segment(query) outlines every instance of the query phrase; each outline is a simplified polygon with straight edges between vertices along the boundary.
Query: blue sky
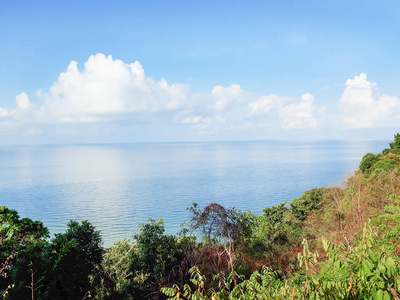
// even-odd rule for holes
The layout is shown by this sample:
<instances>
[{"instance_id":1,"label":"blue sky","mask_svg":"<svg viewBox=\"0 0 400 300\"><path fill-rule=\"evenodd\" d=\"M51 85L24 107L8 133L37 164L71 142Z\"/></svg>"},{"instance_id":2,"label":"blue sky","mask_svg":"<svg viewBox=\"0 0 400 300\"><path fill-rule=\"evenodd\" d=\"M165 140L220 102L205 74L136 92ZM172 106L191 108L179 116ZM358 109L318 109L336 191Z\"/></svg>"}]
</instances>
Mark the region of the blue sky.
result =
<instances>
[{"instance_id":1,"label":"blue sky","mask_svg":"<svg viewBox=\"0 0 400 300\"><path fill-rule=\"evenodd\" d=\"M128 142L241 140L268 139L392 138L400 126L400 3L396 1L121 1L0 1L0 144Z\"/></svg>"}]
</instances>

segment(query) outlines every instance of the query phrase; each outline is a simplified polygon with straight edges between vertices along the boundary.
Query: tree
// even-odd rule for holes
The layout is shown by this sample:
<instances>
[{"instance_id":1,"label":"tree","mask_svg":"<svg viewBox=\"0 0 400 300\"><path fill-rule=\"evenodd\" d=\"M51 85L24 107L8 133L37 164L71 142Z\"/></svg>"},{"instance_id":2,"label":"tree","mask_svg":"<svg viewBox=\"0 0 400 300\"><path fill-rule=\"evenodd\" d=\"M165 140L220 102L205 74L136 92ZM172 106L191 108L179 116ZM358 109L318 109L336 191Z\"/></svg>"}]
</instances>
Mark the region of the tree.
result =
<instances>
[{"instance_id":1,"label":"tree","mask_svg":"<svg viewBox=\"0 0 400 300\"><path fill-rule=\"evenodd\" d=\"M307 219L308 214L312 211L320 208L323 202L323 198L324 190L323 188L317 188L305 192L300 198L295 198L292 202L290 206L291 212L298 220L303 221Z\"/></svg>"},{"instance_id":2,"label":"tree","mask_svg":"<svg viewBox=\"0 0 400 300\"><path fill-rule=\"evenodd\" d=\"M214 248L214 256L218 257L217 261L219 262L221 257L226 256L227 262L227 266L231 274L234 274L235 269L240 252L247 248L247 243L253 234L255 216L249 212L242 212L235 209L236 208L226 209L217 203L213 203L207 206L202 210L198 209L196 203L193 203L193 206L189 209L193 214L190 223L192 229L199 230L203 233L205 242L206 244L217 245ZM217 268L219 269L221 265L217 264ZM236 276L234 276L234 280L236 283ZM213 256L211 252L211 257Z\"/></svg>"},{"instance_id":3,"label":"tree","mask_svg":"<svg viewBox=\"0 0 400 300\"><path fill-rule=\"evenodd\" d=\"M360 163L359 168L364 173L369 171L375 163L379 161L380 156L370 153L368 153L364 155Z\"/></svg>"},{"instance_id":4,"label":"tree","mask_svg":"<svg viewBox=\"0 0 400 300\"><path fill-rule=\"evenodd\" d=\"M251 236L254 225L254 215L248 212L242 212L234 208L226 209L222 206L216 203L209 204L202 210L198 209L196 203L193 203L193 207L189 208L193 215L190 222L191 229L200 230L204 236L207 242L211 243L215 242L220 243L229 243L238 244L242 243Z\"/></svg>"},{"instance_id":5,"label":"tree","mask_svg":"<svg viewBox=\"0 0 400 300\"><path fill-rule=\"evenodd\" d=\"M389 153L393 153L400 154L400 133L398 133L394 135L394 141L389 143L389 147L391 148L387 148L382 151L383 154L386 155Z\"/></svg>"},{"instance_id":6,"label":"tree","mask_svg":"<svg viewBox=\"0 0 400 300\"><path fill-rule=\"evenodd\" d=\"M263 214L257 217L257 229L255 233L256 240L260 243L264 244L268 248L273 248L287 243L300 236L302 230L300 225L292 220L293 218L290 213L287 202L286 201L276 206L268 207L263 209Z\"/></svg>"},{"instance_id":7,"label":"tree","mask_svg":"<svg viewBox=\"0 0 400 300\"><path fill-rule=\"evenodd\" d=\"M43 226L43 223L39 221L33 221L28 218L19 219L19 216L16 210L11 210L4 206L0 206L0 260L3 261L10 255L16 256L19 251L37 243L44 242L49 236L49 232L47 228Z\"/></svg>"},{"instance_id":8,"label":"tree","mask_svg":"<svg viewBox=\"0 0 400 300\"><path fill-rule=\"evenodd\" d=\"M178 271L184 258L185 243L179 242L175 236L165 234L164 224L162 219L157 221L150 219L146 224L140 224L140 232L134 235L134 243L130 243L128 239L118 242L106 250L102 264L106 273L114 283L113 294L121 296L124 299L147 299L145 298L157 299L160 295L160 288L164 285L169 285L175 279L180 279L183 275Z\"/></svg>"},{"instance_id":9,"label":"tree","mask_svg":"<svg viewBox=\"0 0 400 300\"><path fill-rule=\"evenodd\" d=\"M141 277L143 281L138 290L141 290L141 298L148 295L151 292L159 292L162 285L160 285L162 281L168 281L166 278L170 273L174 267L179 265L183 258L183 249L177 241L176 237L172 235L165 235L164 232L165 232L163 220L159 219L157 223L154 219L150 219L147 223L140 225L140 233L133 235L136 242L137 251L133 255L131 262L131 269L135 274L136 280Z\"/></svg>"},{"instance_id":10,"label":"tree","mask_svg":"<svg viewBox=\"0 0 400 300\"><path fill-rule=\"evenodd\" d=\"M91 291L89 276L94 273L95 269L101 262L103 253L102 242L99 231L96 231L94 226L87 221L83 221L80 225L77 221L71 221L67 224L68 228L67 231L61 234L56 234L51 243L52 276L53 280L50 293L52 299L64 298L65 299L81 299Z\"/></svg>"},{"instance_id":11,"label":"tree","mask_svg":"<svg viewBox=\"0 0 400 300\"><path fill-rule=\"evenodd\" d=\"M389 142L390 149L395 150L400 150L400 133L396 133L398 134L394 135L394 141L390 143Z\"/></svg>"},{"instance_id":12,"label":"tree","mask_svg":"<svg viewBox=\"0 0 400 300\"><path fill-rule=\"evenodd\" d=\"M7 262L7 267L2 270L2 279L0 283L0 291L8 290L10 297L18 299L24 299L28 290L26 287L31 281L31 273L35 272L37 280L42 280L46 270L46 248L48 244L46 240L49 236L49 232L42 222L32 220L28 218L20 219L16 210L11 210L4 206L0 207L0 261L3 263ZM14 286L11 290L8 286Z\"/></svg>"}]
</instances>

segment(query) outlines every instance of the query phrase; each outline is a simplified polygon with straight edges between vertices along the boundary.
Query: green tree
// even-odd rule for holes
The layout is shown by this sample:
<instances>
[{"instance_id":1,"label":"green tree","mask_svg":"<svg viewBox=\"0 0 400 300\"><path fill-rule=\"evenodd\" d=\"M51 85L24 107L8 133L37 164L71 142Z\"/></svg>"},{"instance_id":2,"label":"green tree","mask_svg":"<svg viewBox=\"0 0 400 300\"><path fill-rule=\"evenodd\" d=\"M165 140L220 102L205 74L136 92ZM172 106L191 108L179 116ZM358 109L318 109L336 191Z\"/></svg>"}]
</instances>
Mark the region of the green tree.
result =
<instances>
[{"instance_id":1,"label":"green tree","mask_svg":"<svg viewBox=\"0 0 400 300\"><path fill-rule=\"evenodd\" d=\"M254 215L249 212L242 212L233 208L227 209L216 203L209 204L202 210L198 208L196 203L193 203L193 206L189 210L193 213L190 223L190 227L195 230L199 230L204 235L206 243L231 243L235 245L238 245L245 242L252 234L254 226Z\"/></svg>"},{"instance_id":2,"label":"green tree","mask_svg":"<svg viewBox=\"0 0 400 300\"><path fill-rule=\"evenodd\" d=\"M168 282L167 277L175 266L179 266L179 265L183 258L183 251L182 246L177 241L176 237L172 235L165 235L164 232L165 232L163 220L161 219L156 222L151 218L149 222L140 225L140 232L134 235L135 243L137 251L133 253L130 267L135 273L136 281L142 283L138 286L142 297L142 298L152 292L159 292L161 286L161 282Z\"/></svg>"},{"instance_id":3,"label":"green tree","mask_svg":"<svg viewBox=\"0 0 400 300\"><path fill-rule=\"evenodd\" d=\"M226 266L217 262L212 272L223 272L223 268L228 267L228 272L232 275L237 273L235 271L240 261L240 257L248 247L254 228L254 222L255 216L249 212L242 212L233 208L227 209L217 203L213 203L207 206L202 210L197 208L197 204L193 202L193 206L189 209L193 214L190 223L192 229L201 231L203 235L203 240L207 246L213 245L215 247L205 247L208 256L212 259L216 257L227 257L222 260L228 262ZM234 282L238 278L234 275Z\"/></svg>"},{"instance_id":4,"label":"green tree","mask_svg":"<svg viewBox=\"0 0 400 300\"><path fill-rule=\"evenodd\" d=\"M305 192L300 198L295 198L292 202L290 206L291 212L298 220L302 221L306 220L308 215L310 212L320 208L323 202L323 198L324 190L323 188L317 188Z\"/></svg>"},{"instance_id":5,"label":"green tree","mask_svg":"<svg viewBox=\"0 0 400 300\"><path fill-rule=\"evenodd\" d=\"M400 150L400 133L396 133L398 134L394 135L394 141L390 143L389 144L391 150Z\"/></svg>"},{"instance_id":6,"label":"green tree","mask_svg":"<svg viewBox=\"0 0 400 300\"><path fill-rule=\"evenodd\" d=\"M9 255L16 256L19 251L37 243L44 242L49 236L49 232L47 228L43 226L43 223L39 221L32 221L31 219L27 218L20 219L16 210L11 210L4 206L0 206L0 260L5 261Z\"/></svg>"},{"instance_id":7,"label":"green tree","mask_svg":"<svg viewBox=\"0 0 400 300\"><path fill-rule=\"evenodd\" d=\"M43 280L47 267L46 248L48 244L46 240L49 236L49 232L42 222L32 220L28 218L20 219L16 210L11 210L4 206L0 207L0 261L4 263L7 261L7 268L3 268L2 273L2 279L0 282L0 294L7 290L10 298L19 299L24 299L30 292L26 287L31 281L32 277L31 273L35 273L35 282ZM36 290L36 294L42 291ZM8 288L13 285L12 289Z\"/></svg>"},{"instance_id":8,"label":"green tree","mask_svg":"<svg viewBox=\"0 0 400 300\"><path fill-rule=\"evenodd\" d=\"M50 245L51 252L52 270L51 276L52 278L52 285L49 294L52 299L81 299L91 293L92 289L90 282L89 276L94 274L96 269L101 262L103 253L102 242L100 234L90 222L84 221L80 224L75 221L71 221L67 224L68 228L66 233L56 234Z\"/></svg>"},{"instance_id":9,"label":"green tree","mask_svg":"<svg viewBox=\"0 0 400 300\"><path fill-rule=\"evenodd\" d=\"M382 152L385 155L389 153L393 153L400 154L400 133L398 133L394 135L394 141L389 143L389 148L384 149Z\"/></svg>"},{"instance_id":10,"label":"green tree","mask_svg":"<svg viewBox=\"0 0 400 300\"><path fill-rule=\"evenodd\" d=\"M102 264L105 272L115 284L111 293L114 297L118 296L124 299L156 299L161 296L160 289L162 285L168 285L186 275L187 270L182 270L185 252L185 241L179 240L174 235L166 235L163 222L161 219L157 222L151 218L146 224L140 224L140 232L134 235L134 242L132 243L128 240L121 241L106 250Z\"/></svg>"},{"instance_id":11,"label":"green tree","mask_svg":"<svg viewBox=\"0 0 400 300\"><path fill-rule=\"evenodd\" d=\"M265 245L267 249L276 248L287 243L295 241L301 242L302 228L294 219L290 213L287 202L286 201L276 206L269 207L263 209L263 214L257 217L257 223L256 221L257 229L255 235L256 241Z\"/></svg>"},{"instance_id":12,"label":"green tree","mask_svg":"<svg viewBox=\"0 0 400 300\"><path fill-rule=\"evenodd\" d=\"M128 299L133 299L132 291L135 285L134 280L135 271L132 267L132 258L135 256L138 249L134 243L132 243L128 240L117 241L114 245L106 249L104 255L103 254L102 267L106 275L113 283L112 285L107 285L104 281L99 288L104 292L101 293L115 296L119 295L121 298Z\"/></svg>"},{"instance_id":13,"label":"green tree","mask_svg":"<svg viewBox=\"0 0 400 300\"><path fill-rule=\"evenodd\" d=\"M372 167L375 163L379 161L380 156L370 153L368 153L364 155L360 163L359 168L362 172L368 172Z\"/></svg>"}]
</instances>

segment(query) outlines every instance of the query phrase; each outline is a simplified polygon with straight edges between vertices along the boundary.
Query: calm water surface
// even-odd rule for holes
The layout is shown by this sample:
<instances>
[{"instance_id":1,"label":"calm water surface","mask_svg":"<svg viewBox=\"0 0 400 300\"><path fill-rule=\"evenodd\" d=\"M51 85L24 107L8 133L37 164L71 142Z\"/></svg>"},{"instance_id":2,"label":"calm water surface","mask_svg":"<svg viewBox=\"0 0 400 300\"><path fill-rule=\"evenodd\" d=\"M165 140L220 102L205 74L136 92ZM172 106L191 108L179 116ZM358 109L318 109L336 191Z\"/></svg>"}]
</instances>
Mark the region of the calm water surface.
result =
<instances>
[{"instance_id":1,"label":"calm water surface","mask_svg":"<svg viewBox=\"0 0 400 300\"><path fill-rule=\"evenodd\" d=\"M90 220L101 232L106 246L124 238L130 238L133 233L138 231L138 225L150 219L164 218L167 233L178 233L180 223L189 218L186 208L196 201L202 207L210 203L217 202L224 206L231 206L261 214L264 207L275 205L302 195L304 191L317 187L339 185L356 169L363 155L368 152L376 153L387 147L388 141L365 141L330 141L306 143L273 141L264 142L175 143L56 146L21 146L0 148L0 204L17 210L20 216L42 221L50 230L52 234L65 231L68 220Z\"/></svg>"}]
</instances>

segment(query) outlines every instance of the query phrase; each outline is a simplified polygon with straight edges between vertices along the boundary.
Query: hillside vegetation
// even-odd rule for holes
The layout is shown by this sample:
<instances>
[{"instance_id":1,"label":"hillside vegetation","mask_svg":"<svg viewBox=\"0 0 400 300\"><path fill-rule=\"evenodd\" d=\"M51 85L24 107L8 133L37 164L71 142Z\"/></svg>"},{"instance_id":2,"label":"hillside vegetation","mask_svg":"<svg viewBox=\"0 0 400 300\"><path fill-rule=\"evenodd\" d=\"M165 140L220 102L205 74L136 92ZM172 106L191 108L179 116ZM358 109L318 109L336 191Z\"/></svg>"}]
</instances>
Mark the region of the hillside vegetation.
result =
<instances>
[{"instance_id":1,"label":"hillside vegetation","mask_svg":"<svg viewBox=\"0 0 400 300\"><path fill-rule=\"evenodd\" d=\"M290 203L284 202L279 205L265 208L262 215L257 216L248 211L243 212L234 208L226 208L214 203L200 209L196 203L189 209L192 215L179 235L165 235L163 221L149 220L131 240L120 241L109 248L103 249L99 232L87 221L80 223L71 220L65 233L57 234L50 241L48 229L40 222L27 219L20 219L16 211L4 207L0 207L0 296L4 299L260 299L400 299L400 134L396 134L389 147L378 154L367 153L362 159L358 171L348 178L344 187L319 188L308 191ZM203 237L199 242L192 234L194 230Z\"/></svg>"}]
</instances>

